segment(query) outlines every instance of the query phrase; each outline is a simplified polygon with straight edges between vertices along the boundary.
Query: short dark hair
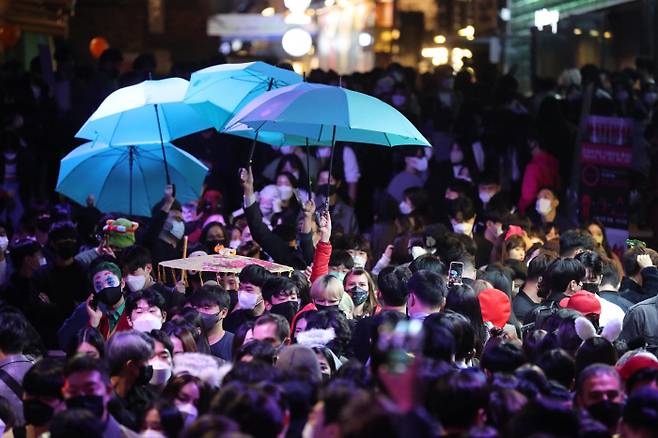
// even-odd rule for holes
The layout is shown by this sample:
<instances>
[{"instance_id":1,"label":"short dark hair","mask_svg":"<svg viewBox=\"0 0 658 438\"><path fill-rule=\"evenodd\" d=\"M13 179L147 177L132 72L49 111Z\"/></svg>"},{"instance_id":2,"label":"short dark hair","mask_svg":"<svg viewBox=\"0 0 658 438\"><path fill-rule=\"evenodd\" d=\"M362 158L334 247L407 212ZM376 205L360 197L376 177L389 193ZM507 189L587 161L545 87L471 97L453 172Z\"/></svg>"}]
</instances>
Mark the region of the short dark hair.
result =
<instances>
[{"instance_id":1,"label":"short dark hair","mask_svg":"<svg viewBox=\"0 0 658 438\"><path fill-rule=\"evenodd\" d=\"M237 352L234 358L234 362L240 362L243 357L250 356L252 357L252 361L259 361L269 365L274 365L277 352L273 345L269 342L258 340L252 340L246 344L242 345Z\"/></svg>"},{"instance_id":2,"label":"short dark hair","mask_svg":"<svg viewBox=\"0 0 658 438\"><path fill-rule=\"evenodd\" d=\"M36 240L28 238L24 238L19 240L12 244L9 251L11 258L12 263L15 269L18 270L22 267L25 257L32 256L38 252L42 250L42 246Z\"/></svg>"},{"instance_id":3,"label":"short dark hair","mask_svg":"<svg viewBox=\"0 0 658 438\"><path fill-rule=\"evenodd\" d=\"M64 371L65 361L60 358L45 357L34 364L23 377L22 386L25 392L32 396L54 397L61 399L62 395L61 390L64 383Z\"/></svg>"},{"instance_id":4,"label":"short dark hair","mask_svg":"<svg viewBox=\"0 0 658 438\"><path fill-rule=\"evenodd\" d=\"M260 316L255 322L255 326L263 325L273 323L276 327L276 334L280 342L284 342L286 339L290 338L290 324L286 318L278 314L271 313L267 313Z\"/></svg>"},{"instance_id":5,"label":"short dark hair","mask_svg":"<svg viewBox=\"0 0 658 438\"><path fill-rule=\"evenodd\" d=\"M486 370L492 373L500 372L505 373L512 373L526 362L525 356L521 348L509 342L503 342L499 344L487 345L482 353L481 362L481 367Z\"/></svg>"},{"instance_id":6,"label":"short dark hair","mask_svg":"<svg viewBox=\"0 0 658 438\"><path fill-rule=\"evenodd\" d=\"M65 367L64 372L65 379L75 373L84 372L92 372L94 371L99 373L104 383L108 384L110 383L109 370L105 360L98 359L86 354L79 354L69 359Z\"/></svg>"},{"instance_id":7,"label":"short dark hair","mask_svg":"<svg viewBox=\"0 0 658 438\"><path fill-rule=\"evenodd\" d=\"M272 274L263 267L255 264L251 264L244 267L240 272L238 276L240 283L248 283L258 287L262 288L266 281L270 278Z\"/></svg>"},{"instance_id":8,"label":"short dark hair","mask_svg":"<svg viewBox=\"0 0 658 438\"><path fill-rule=\"evenodd\" d=\"M194 307L198 307L208 305L216 305L219 307L220 311L224 309L229 309L230 305L230 295L225 289L217 285L212 285L206 284L191 295L188 301Z\"/></svg>"},{"instance_id":9,"label":"short dark hair","mask_svg":"<svg viewBox=\"0 0 658 438\"><path fill-rule=\"evenodd\" d=\"M556 381L566 388L570 388L576 375L575 370L575 362L572 356L564 350L559 348L554 348L543 353L537 360L537 364L544 372L548 379Z\"/></svg>"},{"instance_id":10,"label":"short dark hair","mask_svg":"<svg viewBox=\"0 0 658 438\"><path fill-rule=\"evenodd\" d=\"M68 239L77 240L78 237L75 225L70 221L64 220L62 221L58 221L51 225L50 230L48 234L48 242L55 242Z\"/></svg>"},{"instance_id":11,"label":"short dark hair","mask_svg":"<svg viewBox=\"0 0 658 438\"><path fill-rule=\"evenodd\" d=\"M400 266L396 267L388 267L382 270L379 275L377 281L380 293L385 304L389 306L401 306L405 305L409 294L408 286L408 282L412 275L410 270L405 267Z\"/></svg>"},{"instance_id":12,"label":"short dark hair","mask_svg":"<svg viewBox=\"0 0 658 438\"><path fill-rule=\"evenodd\" d=\"M642 248L638 246L627 249L622 256L621 260L624 271L627 277L632 277L636 275L640 272L640 267L637 261L637 256L641 255L646 253L650 255L653 262L656 263L658 256L654 250L646 248Z\"/></svg>"},{"instance_id":13,"label":"short dark hair","mask_svg":"<svg viewBox=\"0 0 658 438\"><path fill-rule=\"evenodd\" d=\"M133 245L124 249L121 254L121 267L123 268L124 272L131 273L141 268L145 268L149 264L153 264L151 253L146 247L138 245Z\"/></svg>"},{"instance_id":14,"label":"short dark hair","mask_svg":"<svg viewBox=\"0 0 658 438\"><path fill-rule=\"evenodd\" d=\"M420 256L415 259L409 264L409 268L412 273L415 273L421 270L424 270L434 272L442 276L446 274L446 268L439 258L439 257L429 254L425 254Z\"/></svg>"},{"instance_id":15,"label":"short dark hair","mask_svg":"<svg viewBox=\"0 0 658 438\"><path fill-rule=\"evenodd\" d=\"M56 414L53 418L49 425L50 435L53 438L67 438L72 436L76 436L90 438L102 438L104 429L103 424L96 416L86 409L68 409Z\"/></svg>"},{"instance_id":16,"label":"short dark hair","mask_svg":"<svg viewBox=\"0 0 658 438\"><path fill-rule=\"evenodd\" d=\"M443 314L439 313L435 313L428 316L423 322L423 350L422 348L423 357L430 359L443 361L448 363L452 362L456 352L456 338L453 334L443 322Z\"/></svg>"},{"instance_id":17,"label":"short dark hair","mask_svg":"<svg viewBox=\"0 0 658 438\"><path fill-rule=\"evenodd\" d=\"M603 267L603 259L596 251L587 250L580 253L573 258L580 261L586 268L590 269L591 273L596 276L601 275Z\"/></svg>"},{"instance_id":18,"label":"short dark hair","mask_svg":"<svg viewBox=\"0 0 658 438\"><path fill-rule=\"evenodd\" d=\"M450 218L455 218L461 214L462 220L469 220L475 216L475 208L473 203L470 198L461 195L455 199L448 202L448 213Z\"/></svg>"},{"instance_id":19,"label":"short dark hair","mask_svg":"<svg viewBox=\"0 0 658 438\"><path fill-rule=\"evenodd\" d=\"M613 343L602 337L593 337L583 342L577 351L575 358L576 374L578 374L588 366L596 363L612 365L615 365L618 359L618 355Z\"/></svg>"},{"instance_id":20,"label":"short dark hair","mask_svg":"<svg viewBox=\"0 0 658 438\"><path fill-rule=\"evenodd\" d=\"M6 307L0 310L0 351L7 355L12 354L20 354L28 343L29 323L22 313L15 309Z\"/></svg>"},{"instance_id":21,"label":"short dark hair","mask_svg":"<svg viewBox=\"0 0 658 438\"><path fill-rule=\"evenodd\" d=\"M414 294L423 304L431 306L439 306L444 303L448 293L446 283L442 275L430 271L418 271L411 276L408 283L409 292Z\"/></svg>"},{"instance_id":22,"label":"short dark hair","mask_svg":"<svg viewBox=\"0 0 658 438\"><path fill-rule=\"evenodd\" d=\"M351 270L354 266L354 262L352 257L348 251L339 249L333 251L330 257L329 266L338 266L342 265L346 268Z\"/></svg>"},{"instance_id":23,"label":"short dark hair","mask_svg":"<svg viewBox=\"0 0 658 438\"><path fill-rule=\"evenodd\" d=\"M528 266L527 279L536 280L543 277L548 267L552 261L556 259L555 255L551 253L542 253L533 258L530 262Z\"/></svg>"},{"instance_id":24,"label":"short dark hair","mask_svg":"<svg viewBox=\"0 0 658 438\"><path fill-rule=\"evenodd\" d=\"M128 316L130 316L140 300L145 300L149 306L154 306L159 308L162 312L166 312L166 303L164 298L158 291L153 288L148 288L129 294L126 302L126 306L125 310Z\"/></svg>"},{"instance_id":25,"label":"short dark hair","mask_svg":"<svg viewBox=\"0 0 658 438\"><path fill-rule=\"evenodd\" d=\"M601 273L602 275L602 279L601 284L611 284L615 286L619 285L621 280L620 277L619 272L617 268L613 262L609 259L605 259L602 264L602 269Z\"/></svg>"},{"instance_id":26,"label":"short dark hair","mask_svg":"<svg viewBox=\"0 0 658 438\"><path fill-rule=\"evenodd\" d=\"M445 428L452 428L467 429L475 425L480 410L486 408L488 401L488 388L487 379L483 372L474 368L470 368L449 373L439 378L430 393L428 403L430 413L436 417Z\"/></svg>"},{"instance_id":27,"label":"short dark hair","mask_svg":"<svg viewBox=\"0 0 658 438\"><path fill-rule=\"evenodd\" d=\"M581 282L586 274L585 268L581 262L575 259L565 258L558 258L548 266L544 275L540 286L539 295L545 298L554 293L564 292L571 281Z\"/></svg>"},{"instance_id":28,"label":"short dark hair","mask_svg":"<svg viewBox=\"0 0 658 438\"><path fill-rule=\"evenodd\" d=\"M294 282L288 278L279 276L274 276L266 281L262 288L262 294L264 300L271 303L272 297L285 296L290 296L294 292L298 292L298 289Z\"/></svg>"},{"instance_id":29,"label":"short dark hair","mask_svg":"<svg viewBox=\"0 0 658 438\"><path fill-rule=\"evenodd\" d=\"M147 333L147 334L154 342L158 342L162 343L165 348L173 358L174 352L174 347L170 337L165 331L161 330L154 329Z\"/></svg>"},{"instance_id":30,"label":"short dark hair","mask_svg":"<svg viewBox=\"0 0 658 438\"><path fill-rule=\"evenodd\" d=\"M577 249L590 250L595 250L597 245L590 233L584 230L578 229L572 229L564 232L560 235L560 254L561 256Z\"/></svg>"},{"instance_id":31,"label":"short dark hair","mask_svg":"<svg viewBox=\"0 0 658 438\"><path fill-rule=\"evenodd\" d=\"M241 433L264 438L276 438L283 429L285 416L282 408L277 401L275 396L260 388L246 386L235 382L223 387L213 402L212 409L214 413L227 416L239 424Z\"/></svg>"}]
</instances>

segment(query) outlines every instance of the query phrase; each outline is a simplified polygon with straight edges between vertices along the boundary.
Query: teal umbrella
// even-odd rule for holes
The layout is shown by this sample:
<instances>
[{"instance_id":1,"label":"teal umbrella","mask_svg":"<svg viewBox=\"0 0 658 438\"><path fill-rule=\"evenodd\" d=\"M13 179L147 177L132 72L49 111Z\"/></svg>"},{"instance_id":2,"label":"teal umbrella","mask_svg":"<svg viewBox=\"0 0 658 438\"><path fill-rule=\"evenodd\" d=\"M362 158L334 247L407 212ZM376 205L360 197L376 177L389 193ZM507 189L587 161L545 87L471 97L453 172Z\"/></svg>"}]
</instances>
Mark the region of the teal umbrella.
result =
<instances>
[{"instance_id":1,"label":"teal umbrella","mask_svg":"<svg viewBox=\"0 0 658 438\"><path fill-rule=\"evenodd\" d=\"M278 132L288 135L306 138L319 142L327 142L344 141L392 146L420 146L431 147L431 145L409 120L393 107L374 97L339 87L317 84L302 83L273 90L256 98L242 109L226 126L227 133L238 124L245 125L257 132Z\"/></svg>"},{"instance_id":2,"label":"teal umbrella","mask_svg":"<svg viewBox=\"0 0 658 438\"><path fill-rule=\"evenodd\" d=\"M170 78L162 80L148 80L138 84L122 88L109 95L76 134L76 137L118 146L129 146L150 143L161 143L162 161L165 170L164 177L168 184L170 180L164 143L212 127L209 122L183 101L189 82L180 78Z\"/></svg>"},{"instance_id":3,"label":"teal umbrella","mask_svg":"<svg viewBox=\"0 0 658 438\"><path fill-rule=\"evenodd\" d=\"M239 64L225 64L213 66L200 70L192 74L189 87L185 96L184 101L202 114L219 132L223 129L227 121L233 117L238 111L255 98L268 91L302 82L302 77L294 72L269 65L263 62L252 62Z\"/></svg>"},{"instance_id":4,"label":"teal umbrella","mask_svg":"<svg viewBox=\"0 0 658 438\"><path fill-rule=\"evenodd\" d=\"M152 207L162 199L165 187L164 169L161 143L154 143L126 146L110 146L96 142L89 142L73 150L61 160L60 169L56 191L83 205L90 194L94 195L97 207L104 212L119 212L134 215L150 217ZM182 203L189 202L199 198L204 180L208 169L193 156L169 143L165 143L164 148L168 157L168 164L172 182L176 188L176 197Z\"/></svg>"},{"instance_id":5,"label":"teal umbrella","mask_svg":"<svg viewBox=\"0 0 658 438\"><path fill-rule=\"evenodd\" d=\"M314 142L327 142L332 146L338 141L373 144L388 146L418 146L431 147L431 145L410 121L396 109L374 97L339 87L317 84L302 83L270 91L256 98L242 109L226 126L225 132L229 132L237 126L245 125L252 129L257 136L259 132L278 132L289 136L307 138ZM333 146L330 161L330 173L333 162Z\"/></svg>"}]
</instances>

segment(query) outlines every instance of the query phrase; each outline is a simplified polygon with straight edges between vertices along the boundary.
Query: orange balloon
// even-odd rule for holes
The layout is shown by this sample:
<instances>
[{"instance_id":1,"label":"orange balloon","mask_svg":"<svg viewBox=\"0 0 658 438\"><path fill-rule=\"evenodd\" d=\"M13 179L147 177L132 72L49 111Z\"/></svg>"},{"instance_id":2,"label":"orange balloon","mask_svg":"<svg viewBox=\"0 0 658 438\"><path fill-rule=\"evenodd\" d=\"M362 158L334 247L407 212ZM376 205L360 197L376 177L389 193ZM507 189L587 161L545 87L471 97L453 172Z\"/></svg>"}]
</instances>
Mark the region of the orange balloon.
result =
<instances>
[{"instance_id":1,"label":"orange balloon","mask_svg":"<svg viewBox=\"0 0 658 438\"><path fill-rule=\"evenodd\" d=\"M94 58L98 59L106 49L110 47L108 42L105 38L101 37L95 37L90 40L89 48L90 52Z\"/></svg>"},{"instance_id":2,"label":"orange balloon","mask_svg":"<svg viewBox=\"0 0 658 438\"><path fill-rule=\"evenodd\" d=\"M21 35L21 31L19 27L15 25L11 24L4 24L0 26L0 43L4 49L7 49L14 46L19 40Z\"/></svg>"}]
</instances>

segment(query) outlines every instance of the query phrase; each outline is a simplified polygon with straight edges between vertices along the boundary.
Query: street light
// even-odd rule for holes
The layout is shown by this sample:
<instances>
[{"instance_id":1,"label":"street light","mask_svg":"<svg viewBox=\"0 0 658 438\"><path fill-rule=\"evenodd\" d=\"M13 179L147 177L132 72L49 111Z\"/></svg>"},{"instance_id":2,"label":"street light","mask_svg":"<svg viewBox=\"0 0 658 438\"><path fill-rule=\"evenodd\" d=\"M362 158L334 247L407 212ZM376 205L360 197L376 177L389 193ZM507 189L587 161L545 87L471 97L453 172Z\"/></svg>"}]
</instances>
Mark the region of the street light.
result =
<instances>
[{"instance_id":1,"label":"street light","mask_svg":"<svg viewBox=\"0 0 658 438\"><path fill-rule=\"evenodd\" d=\"M436 35L433 40L437 44L444 44L446 41L446 37L443 35Z\"/></svg>"},{"instance_id":2,"label":"street light","mask_svg":"<svg viewBox=\"0 0 658 438\"><path fill-rule=\"evenodd\" d=\"M471 25L469 25L464 28L458 30L458 35L462 37L466 37L468 39L473 39L475 34L475 28Z\"/></svg>"},{"instance_id":3,"label":"street light","mask_svg":"<svg viewBox=\"0 0 658 438\"><path fill-rule=\"evenodd\" d=\"M285 52L294 57L300 57L305 55L312 49L312 39L310 33L301 28L294 28L287 31L282 38L282 46Z\"/></svg>"}]
</instances>

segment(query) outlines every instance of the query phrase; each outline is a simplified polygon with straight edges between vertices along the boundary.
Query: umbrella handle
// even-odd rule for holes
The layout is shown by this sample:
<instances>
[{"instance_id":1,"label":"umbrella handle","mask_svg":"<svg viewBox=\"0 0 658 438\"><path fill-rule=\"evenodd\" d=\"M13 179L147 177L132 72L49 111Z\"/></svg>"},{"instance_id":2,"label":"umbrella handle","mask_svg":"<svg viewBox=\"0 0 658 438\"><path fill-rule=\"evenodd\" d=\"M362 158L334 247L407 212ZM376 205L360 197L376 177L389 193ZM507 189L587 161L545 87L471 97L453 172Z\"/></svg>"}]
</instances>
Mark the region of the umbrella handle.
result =
<instances>
[{"instance_id":1,"label":"umbrella handle","mask_svg":"<svg viewBox=\"0 0 658 438\"><path fill-rule=\"evenodd\" d=\"M333 127L331 145L331 150L329 166L329 171L327 189L325 203L325 209L329 212L329 201L331 184L331 180L333 172L333 166L334 156L335 144L336 126L334 125Z\"/></svg>"},{"instance_id":2,"label":"umbrella handle","mask_svg":"<svg viewBox=\"0 0 658 438\"><path fill-rule=\"evenodd\" d=\"M256 144L258 140L259 131L257 130L251 146L248 164L250 165L247 167L251 168L253 164L253 158L255 150Z\"/></svg>"}]
</instances>

